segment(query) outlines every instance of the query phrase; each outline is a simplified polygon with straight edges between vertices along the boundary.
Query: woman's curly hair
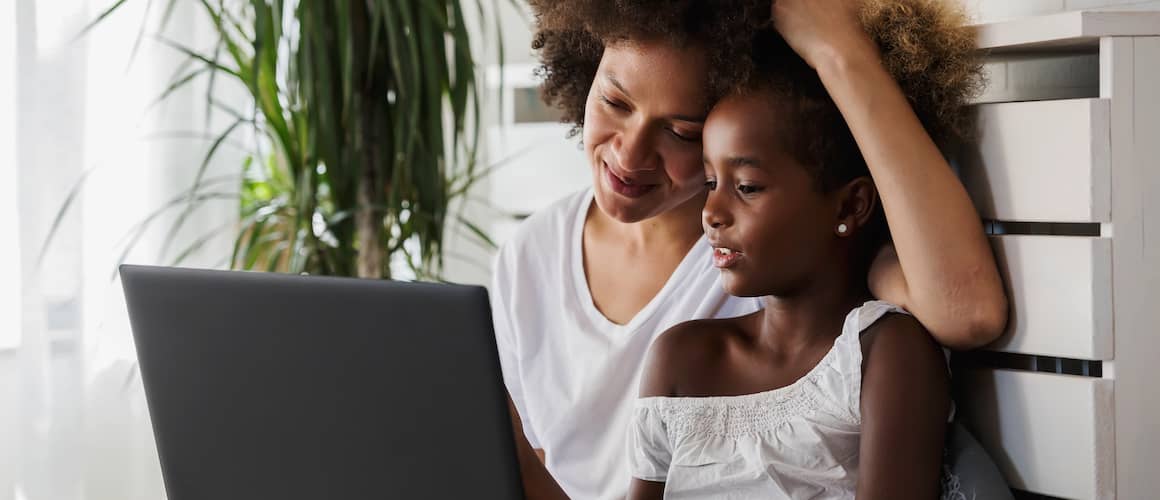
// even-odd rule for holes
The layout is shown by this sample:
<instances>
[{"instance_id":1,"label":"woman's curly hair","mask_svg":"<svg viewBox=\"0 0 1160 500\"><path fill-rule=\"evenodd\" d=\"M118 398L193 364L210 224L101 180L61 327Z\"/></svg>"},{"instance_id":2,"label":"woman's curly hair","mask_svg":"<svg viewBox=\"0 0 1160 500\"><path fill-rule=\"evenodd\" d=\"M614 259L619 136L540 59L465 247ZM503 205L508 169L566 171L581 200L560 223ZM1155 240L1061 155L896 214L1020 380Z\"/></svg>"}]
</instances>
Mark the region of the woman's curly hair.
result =
<instances>
[{"instance_id":1,"label":"woman's curly hair","mask_svg":"<svg viewBox=\"0 0 1160 500\"><path fill-rule=\"evenodd\" d=\"M697 43L706 49L710 69L706 82L710 101L764 79L803 98L802 111L813 108L825 115L829 99L816 75L774 32L770 21L771 0L529 0L537 22L532 45L542 61L538 73L543 79L543 99L562 110L562 120L574 124L573 134L583 127L585 104L605 47L616 42L639 40L664 40L680 46ZM862 23L880 49L884 64L900 85L926 129L942 148L970 135L970 122L960 108L983 87L981 61L975 57L973 31L966 27L966 15L949 0L863 0ZM807 122L820 125L838 123L845 128L839 113L822 121L811 115ZM819 136L818 131L802 130L800 135ZM809 148L825 152L825 143Z\"/></svg>"},{"instance_id":2,"label":"woman's curly hair","mask_svg":"<svg viewBox=\"0 0 1160 500\"><path fill-rule=\"evenodd\" d=\"M973 136L973 121L964 108L982 90L984 81L981 58L977 54L974 35L961 8L947 0L863 0L861 16L864 27L878 48L883 65L896 81L922 124L937 146L945 152ZM814 170L823 190L834 188L868 172L866 164L846 122L814 70L799 57L772 28L764 28L754 34L747 64L750 68L744 80L734 80L733 92L769 88L778 96L784 116L777 116L777 121L793 125L784 129L786 146L800 162Z\"/></svg>"},{"instance_id":3,"label":"woman's curly hair","mask_svg":"<svg viewBox=\"0 0 1160 500\"><path fill-rule=\"evenodd\" d=\"M985 83L982 61L976 48L975 30L968 26L968 17L959 3L946 0L866 0L862 13L863 24L880 49L885 67L895 79L936 144L942 146L973 137L973 121L962 109L983 91Z\"/></svg>"},{"instance_id":4,"label":"woman's curly hair","mask_svg":"<svg viewBox=\"0 0 1160 500\"><path fill-rule=\"evenodd\" d=\"M706 76L711 102L747 79L752 66L744 55L752 45L752 37L760 28L770 25L770 0L529 0L536 20L532 46L542 62L537 72L543 79L542 91L545 101L562 110L562 121L574 124L573 135L583 127L585 104L605 47L618 42L663 40L677 46L700 45L706 49L709 64L714 70Z\"/></svg>"}]
</instances>

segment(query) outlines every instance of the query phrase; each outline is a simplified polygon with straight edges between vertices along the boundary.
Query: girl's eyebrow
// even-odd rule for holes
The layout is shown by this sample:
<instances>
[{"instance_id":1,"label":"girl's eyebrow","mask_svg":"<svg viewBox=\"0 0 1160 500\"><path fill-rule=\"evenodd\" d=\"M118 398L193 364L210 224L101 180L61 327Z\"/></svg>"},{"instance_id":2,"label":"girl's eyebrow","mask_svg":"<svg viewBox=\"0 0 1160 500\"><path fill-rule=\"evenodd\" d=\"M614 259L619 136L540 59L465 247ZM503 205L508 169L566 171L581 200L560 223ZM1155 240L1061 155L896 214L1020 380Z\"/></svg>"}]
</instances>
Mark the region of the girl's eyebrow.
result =
<instances>
[{"instance_id":1,"label":"girl's eyebrow","mask_svg":"<svg viewBox=\"0 0 1160 500\"><path fill-rule=\"evenodd\" d=\"M724 165L734 168L742 168L746 167L751 168L759 168L760 164L756 158L748 156L731 156L724 159ZM711 159L707 156L703 156L703 164L711 164Z\"/></svg>"},{"instance_id":2,"label":"girl's eyebrow","mask_svg":"<svg viewBox=\"0 0 1160 500\"><path fill-rule=\"evenodd\" d=\"M759 167L759 162L756 158L741 156L737 156L735 157L731 157L726 160L727 164L735 168L746 167L755 168Z\"/></svg>"}]
</instances>

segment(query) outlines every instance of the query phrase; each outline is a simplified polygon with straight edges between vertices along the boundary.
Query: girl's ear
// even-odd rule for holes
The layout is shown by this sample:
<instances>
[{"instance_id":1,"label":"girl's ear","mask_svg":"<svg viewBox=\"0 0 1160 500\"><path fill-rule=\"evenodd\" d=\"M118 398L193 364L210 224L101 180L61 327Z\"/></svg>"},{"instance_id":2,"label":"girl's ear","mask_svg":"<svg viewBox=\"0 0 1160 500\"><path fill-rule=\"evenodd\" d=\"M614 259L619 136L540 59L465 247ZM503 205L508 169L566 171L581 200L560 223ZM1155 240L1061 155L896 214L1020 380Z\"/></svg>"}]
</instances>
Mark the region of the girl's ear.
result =
<instances>
[{"instance_id":1,"label":"girl's ear","mask_svg":"<svg viewBox=\"0 0 1160 500\"><path fill-rule=\"evenodd\" d=\"M872 216L877 206L878 200L877 191L870 177L858 177L836 191L837 201L839 205L837 217L834 224L835 228L835 234L840 237L852 236L859 229L865 226Z\"/></svg>"}]
</instances>

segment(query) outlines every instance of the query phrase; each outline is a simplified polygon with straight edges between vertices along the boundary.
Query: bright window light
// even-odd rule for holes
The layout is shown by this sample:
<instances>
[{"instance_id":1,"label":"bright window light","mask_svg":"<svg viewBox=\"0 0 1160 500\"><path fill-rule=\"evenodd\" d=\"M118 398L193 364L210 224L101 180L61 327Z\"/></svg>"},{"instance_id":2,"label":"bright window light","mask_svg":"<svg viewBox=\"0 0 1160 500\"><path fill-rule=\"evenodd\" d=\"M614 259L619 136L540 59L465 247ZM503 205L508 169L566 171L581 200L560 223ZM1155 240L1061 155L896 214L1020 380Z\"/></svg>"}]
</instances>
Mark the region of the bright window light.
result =
<instances>
[{"instance_id":1,"label":"bright window light","mask_svg":"<svg viewBox=\"0 0 1160 500\"><path fill-rule=\"evenodd\" d=\"M21 339L21 268L20 235L18 213L19 206L15 132L16 128L16 49L15 2L0 1L0 230L4 233L3 242L0 246L0 350L18 347Z\"/></svg>"}]
</instances>

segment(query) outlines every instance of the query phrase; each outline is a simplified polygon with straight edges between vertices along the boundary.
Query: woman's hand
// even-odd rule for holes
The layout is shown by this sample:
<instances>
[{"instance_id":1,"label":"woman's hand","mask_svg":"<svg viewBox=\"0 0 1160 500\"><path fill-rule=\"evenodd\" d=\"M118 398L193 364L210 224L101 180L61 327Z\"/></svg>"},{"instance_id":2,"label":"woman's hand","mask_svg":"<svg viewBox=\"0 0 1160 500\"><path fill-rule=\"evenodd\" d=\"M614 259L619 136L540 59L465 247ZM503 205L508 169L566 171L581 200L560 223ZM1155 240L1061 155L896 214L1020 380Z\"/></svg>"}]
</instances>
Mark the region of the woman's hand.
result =
<instances>
[{"instance_id":1,"label":"woman's hand","mask_svg":"<svg viewBox=\"0 0 1160 500\"><path fill-rule=\"evenodd\" d=\"M810 66L816 68L834 57L879 58L877 46L866 33L859 19L860 0L774 0L772 4L772 20L776 29L786 41Z\"/></svg>"}]
</instances>

